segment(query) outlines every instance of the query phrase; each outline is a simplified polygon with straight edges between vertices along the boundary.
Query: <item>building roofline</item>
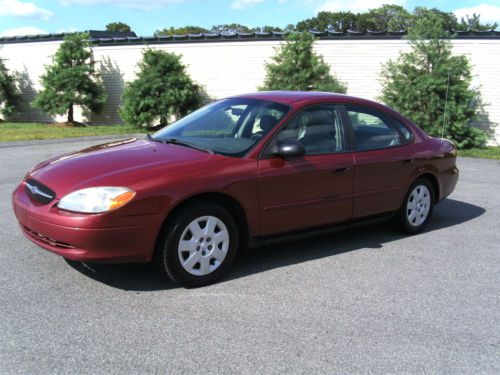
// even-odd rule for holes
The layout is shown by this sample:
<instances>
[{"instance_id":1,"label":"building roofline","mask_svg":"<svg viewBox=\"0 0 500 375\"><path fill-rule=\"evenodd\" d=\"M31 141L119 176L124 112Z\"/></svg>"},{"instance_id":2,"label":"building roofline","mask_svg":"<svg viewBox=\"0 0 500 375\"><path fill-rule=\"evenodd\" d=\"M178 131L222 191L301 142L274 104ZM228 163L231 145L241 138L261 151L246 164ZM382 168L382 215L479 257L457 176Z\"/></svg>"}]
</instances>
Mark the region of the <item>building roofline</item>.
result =
<instances>
[{"instance_id":1,"label":"building roofline","mask_svg":"<svg viewBox=\"0 0 500 375\"><path fill-rule=\"evenodd\" d=\"M246 41L282 40L287 33L275 31L271 32L233 33L213 33L191 34L172 35L136 36L130 36L134 33L124 33L125 35L116 35L120 33L112 33L108 36L95 36L96 31L89 31L91 42L95 45L126 45L159 44L194 43ZM329 30L321 31L310 30L309 32L314 35L320 40L391 40L404 38L406 34L406 30L388 32L384 31L374 31L360 32L349 30L346 33ZM75 34L73 33L52 33L50 34L45 34L5 37L0 37L0 44L25 43L56 41L62 41L65 36ZM491 39L495 40L500 39L500 31L455 31L455 39Z\"/></svg>"}]
</instances>

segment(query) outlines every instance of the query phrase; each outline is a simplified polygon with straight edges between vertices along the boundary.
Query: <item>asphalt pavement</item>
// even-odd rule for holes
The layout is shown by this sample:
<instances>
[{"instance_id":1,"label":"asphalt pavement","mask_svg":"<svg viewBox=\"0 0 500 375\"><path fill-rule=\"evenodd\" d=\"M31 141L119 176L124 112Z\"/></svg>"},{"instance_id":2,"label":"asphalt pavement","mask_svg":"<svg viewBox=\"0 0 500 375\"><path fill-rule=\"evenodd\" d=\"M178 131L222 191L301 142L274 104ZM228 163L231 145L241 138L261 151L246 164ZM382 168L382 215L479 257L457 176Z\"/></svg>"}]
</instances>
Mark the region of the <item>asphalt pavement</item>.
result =
<instances>
[{"instance_id":1,"label":"asphalt pavement","mask_svg":"<svg viewBox=\"0 0 500 375\"><path fill-rule=\"evenodd\" d=\"M315 238L260 248L246 252L237 261L228 277L216 285L190 290L179 288L161 277L149 265L86 265L71 263L32 244L22 236L11 208L10 194L29 169L42 159L98 143L103 140L80 140L72 142L28 142L0 148L0 374L7 374L307 374L385 374L389 373L500 374L500 161L459 158L460 179L456 191L436 208L427 232L416 236L401 236L386 223Z\"/></svg>"}]
</instances>

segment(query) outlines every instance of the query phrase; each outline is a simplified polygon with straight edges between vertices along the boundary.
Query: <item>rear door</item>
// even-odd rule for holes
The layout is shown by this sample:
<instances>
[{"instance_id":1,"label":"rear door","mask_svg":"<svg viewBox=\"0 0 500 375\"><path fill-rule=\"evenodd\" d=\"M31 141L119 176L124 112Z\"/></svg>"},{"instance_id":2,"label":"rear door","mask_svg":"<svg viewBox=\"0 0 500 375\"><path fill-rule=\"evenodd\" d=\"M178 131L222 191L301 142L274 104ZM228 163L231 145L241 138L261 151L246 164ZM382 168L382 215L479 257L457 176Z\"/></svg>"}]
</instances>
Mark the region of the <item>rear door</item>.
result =
<instances>
[{"instance_id":1,"label":"rear door","mask_svg":"<svg viewBox=\"0 0 500 375\"><path fill-rule=\"evenodd\" d=\"M381 111L359 105L346 105L347 117L351 124L354 152L354 161L355 165L353 179L354 198L353 217L357 218L389 212L398 209L407 184L414 170L413 148L411 144L412 134L404 126Z\"/></svg>"},{"instance_id":2,"label":"rear door","mask_svg":"<svg viewBox=\"0 0 500 375\"><path fill-rule=\"evenodd\" d=\"M259 162L259 183L261 218L261 234L266 235L297 230L346 221L352 217L352 184L353 156L349 148L346 129L342 120L342 107L335 105L322 105L305 109L288 122L266 148ZM304 156L286 159L271 156L269 152L274 145L285 140L294 140L302 143L306 151Z\"/></svg>"}]
</instances>

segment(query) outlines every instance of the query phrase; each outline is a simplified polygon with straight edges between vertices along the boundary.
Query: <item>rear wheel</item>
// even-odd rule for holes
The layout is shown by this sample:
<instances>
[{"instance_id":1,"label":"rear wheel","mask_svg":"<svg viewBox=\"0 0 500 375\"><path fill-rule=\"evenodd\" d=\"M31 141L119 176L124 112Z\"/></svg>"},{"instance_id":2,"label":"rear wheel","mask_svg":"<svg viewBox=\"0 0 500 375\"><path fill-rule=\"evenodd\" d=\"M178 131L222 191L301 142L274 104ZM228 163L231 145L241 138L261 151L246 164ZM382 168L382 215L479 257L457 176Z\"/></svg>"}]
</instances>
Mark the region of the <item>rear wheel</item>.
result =
<instances>
[{"instance_id":1,"label":"rear wheel","mask_svg":"<svg viewBox=\"0 0 500 375\"><path fill-rule=\"evenodd\" d=\"M407 193L397 216L397 222L400 228L407 233L413 234L421 232L425 227L430 219L433 210L434 200L434 191L431 183L426 178L419 178L411 185Z\"/></svg>"},{"instance_id":2,"label":"rear wheel","mask_svg":"<svg viewBox=\"0 0 500 375\"><path fill-rule=\"evenodd\" d=\"M186 287L197 287L206 285L214 282L224 275L228 270L235 257L239 244L238 231L233 218L225 209L217 205L206 203L202 203L187 208L179 213L166 228L159 241L155 256L157 265L174 281Z\"/></svg>"}]
</instances>

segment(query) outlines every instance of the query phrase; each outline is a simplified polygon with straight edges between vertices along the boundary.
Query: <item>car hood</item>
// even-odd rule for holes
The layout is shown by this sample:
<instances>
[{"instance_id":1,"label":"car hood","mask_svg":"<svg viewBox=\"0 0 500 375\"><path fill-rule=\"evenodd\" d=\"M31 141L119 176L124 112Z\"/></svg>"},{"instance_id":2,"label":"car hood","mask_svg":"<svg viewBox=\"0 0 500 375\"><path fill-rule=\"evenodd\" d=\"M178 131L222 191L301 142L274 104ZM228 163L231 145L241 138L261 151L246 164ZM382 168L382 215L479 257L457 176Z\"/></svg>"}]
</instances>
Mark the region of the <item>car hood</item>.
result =
<instances>
[{"instance_id":1,"label":"car hood","mask_svg":"<svg viewBox=\"0 0 500 375\"><path fill-rule=\"evenodd\" d=\"M31 177L50 187L60 197L70 192L83 188L95 186L125 186L133 189L138 185L145 186L152 175L155 182L173 178L178 173L191 173L203 168L206 160L211 159L224 159L224 157L177 145L168 144L133 138L94 146L75 152L58 156L43 162L34 167L30 173Z\"/></svg>"}]
</instances>

